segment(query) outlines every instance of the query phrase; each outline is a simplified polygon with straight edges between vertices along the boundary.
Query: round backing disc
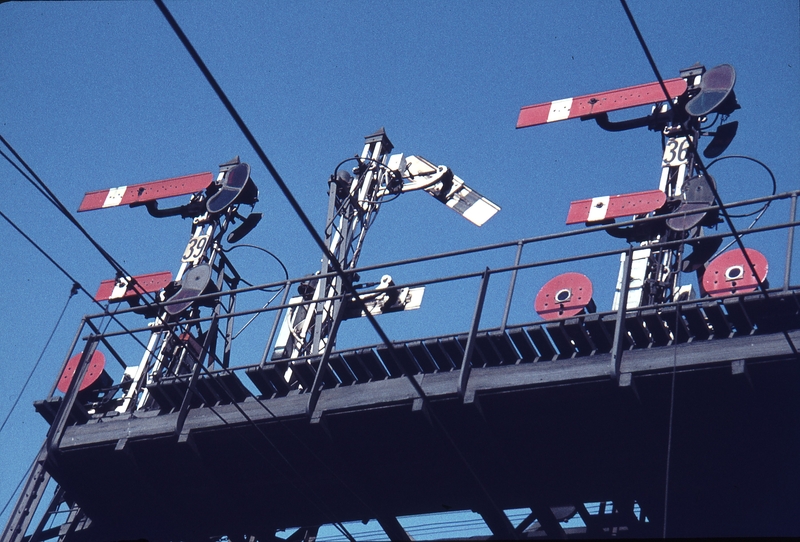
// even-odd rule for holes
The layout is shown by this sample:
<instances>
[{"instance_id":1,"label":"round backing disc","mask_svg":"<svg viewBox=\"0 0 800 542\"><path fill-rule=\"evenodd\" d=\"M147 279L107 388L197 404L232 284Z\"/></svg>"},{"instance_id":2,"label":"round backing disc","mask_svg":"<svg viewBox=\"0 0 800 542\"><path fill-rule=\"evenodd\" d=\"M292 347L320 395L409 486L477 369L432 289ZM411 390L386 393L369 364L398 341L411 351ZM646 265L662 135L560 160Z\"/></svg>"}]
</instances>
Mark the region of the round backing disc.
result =
<instances>
[{"instance_id":1,"label":"round backing disc","mask_svg":"<svg viewBox=\"0 0 800 542\"><path fill-rule=\"evenodd\" d=\"M739 293L745 293L755 291L758 287L758 280L751 269L743 253L739 248L725 252L710 262L703 276L703 288L710 296L719 297ZM754 267L759 279L762 281L766 278L768 270L768 263L764 255L754 249L746 248L746 253Z\"/></svg>"},{"instance_id":2,"label":"round backing disc","mask_svg":"<svg viewBox=\"0 0 800 542\"><path fill-rule=\"evenodd\" d=\"M537 313L544 319L554 319L578 315L588 306L591 301L593 291L590 279L581 273L569 272L557 276L550 280L540 289L535 299L534 306Z\"/></svg>"},{"instance_id":3,"label":"round backing disc","mask_svg":"<svg viewBox=\"0 0 800 542\"><path fill-rule=\"evenodd\" d=\"M99 350L95 350L89 361L89 366L83 380L79 386L79 391L82 391L94 383L101 375L103 371L105 363L105 356ZM83 353L78 353L69 359L63 372L58 382L57 389L62 392L66 393L74 375Z\"/></svg>"},{"instance_id":4,"label":"round backing disc","mask_svg":"<svg viewBox=\"0 0 800 542\"><path fill-rule=\"evenodd\" d=\"M174 316L182 312L193 303L193 298L202 294L210 282L212 271L210 264L204 263L191 268L185 272L181 280L181 288L171 297L167 300L171 303L165 307L167 313ZM177 301L184 301L179 303Z\"/></svg>"},{"instance_id":5,"label":"round backing disc","mask_svg":"<svg viewBox=\"0 0 800 542\"><path fill-rule=\"evenodd\" d=\"M734 68L728 64L722 64L707 71L702 77L700 85L701 91L686 104L685 108L686 112L695 117L700 117L705 116L712 112L724 102L728 97L733 89L736 77Z\"/></svg>"}]
</instances>

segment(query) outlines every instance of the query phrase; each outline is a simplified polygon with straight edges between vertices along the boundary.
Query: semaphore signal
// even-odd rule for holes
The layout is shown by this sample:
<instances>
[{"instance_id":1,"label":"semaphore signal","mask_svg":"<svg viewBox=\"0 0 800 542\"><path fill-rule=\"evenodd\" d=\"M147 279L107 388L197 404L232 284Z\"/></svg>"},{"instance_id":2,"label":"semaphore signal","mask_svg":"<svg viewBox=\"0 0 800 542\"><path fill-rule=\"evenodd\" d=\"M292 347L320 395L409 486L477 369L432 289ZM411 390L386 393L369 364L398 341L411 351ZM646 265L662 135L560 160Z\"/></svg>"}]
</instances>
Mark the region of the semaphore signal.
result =
<instances>
[{"instance_id":1,"label":"semaphore signal","mask_svg":"<svg viewBox=\"0 0 800 542\"><path fill-rule=\"evenodd\" d=\"M701 64L683 70L679 78L538 104L521 108L516 128L524 128L569 119L595 120L600 127L610 131L619 131L642 127L661 133L665 140L659 186L657 190L579 200L571 203L566 223L612 224L616 218L633 217L633 222L626 226L607 230L609 234L640 245L629 257L622 253L613 309L624 305L627 309L688 299L695 295L690 285L679 286L681 272L697 272L699 295L752 291L766 279L767 266L765 258L752 249L731 251L714 266L713 273L717 278L709 291L704 276L709 261L721 244L721 239L704 240L704 228L716 226L720 221L717 210L708 210L715 202L715 180L701 169L697 152L701 136L709 134L705 124L711 114L725 119L739 107L734 94L735 72L732 66L724 64L707 71ZM561 310L555 310L551 303L559 304L557 295L546 304L537 302L537 313L546 318L559 317L559 313L573 311L576 302L570 291L585 288L583 275L567 274L558 281L562 294ZM706 149L707 156L721 154L736 133L736 123L721 125ZM642 117L620 121L610 121L607 113L651 104L651 114ZM753 269L746 260L751 252L759 263ZM690 254L683 254L686 244L694 249ZM549 299L550 293L546 286L540 293ZM664 247L660 245L674 241L683 242ZM626 301L620 298L623 289L626 293ZM628 282L630 287L622 288L622 281ZM577 281L569 288L570 277ZM718 284L721 279L726 283L724 288ZM589 307L589 299L585 299L585 308ZM723 261L726 268L718 270Z\"/></svg>"}]
</instances>

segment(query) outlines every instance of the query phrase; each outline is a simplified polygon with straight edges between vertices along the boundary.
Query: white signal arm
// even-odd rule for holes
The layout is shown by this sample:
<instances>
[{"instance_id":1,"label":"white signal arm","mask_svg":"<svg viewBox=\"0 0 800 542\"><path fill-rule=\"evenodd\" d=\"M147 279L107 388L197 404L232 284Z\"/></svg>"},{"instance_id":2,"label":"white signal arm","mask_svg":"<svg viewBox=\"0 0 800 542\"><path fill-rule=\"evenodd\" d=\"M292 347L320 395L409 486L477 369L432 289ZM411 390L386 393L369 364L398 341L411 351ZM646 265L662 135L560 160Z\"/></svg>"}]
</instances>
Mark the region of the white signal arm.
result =
<instances>
[{"instance_id":1,"label":"white signal arm","mask_svg":"<svg viewBox=\"0 0 800 542\"><path fill-rule=\"evenodd\" d=\"M418 190L424 190L477 226L481 226L499 211L500 207L467 186L463 180L452 172L450 168L441 165L437 166L420 156L413 155L405 157L401 154L390 157L388 166L391 170L396 171L403 180L402 191L407 192Z\"/></svg>"}]
</instances>

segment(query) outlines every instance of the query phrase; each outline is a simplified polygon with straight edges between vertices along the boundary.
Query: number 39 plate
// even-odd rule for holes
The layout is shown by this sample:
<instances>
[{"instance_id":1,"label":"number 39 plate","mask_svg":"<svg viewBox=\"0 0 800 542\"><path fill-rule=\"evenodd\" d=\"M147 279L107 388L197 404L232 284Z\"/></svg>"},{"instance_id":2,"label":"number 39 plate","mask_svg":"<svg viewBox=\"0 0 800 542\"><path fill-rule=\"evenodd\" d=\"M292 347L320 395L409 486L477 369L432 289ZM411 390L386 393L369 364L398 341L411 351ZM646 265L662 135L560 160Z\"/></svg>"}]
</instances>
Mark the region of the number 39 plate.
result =
<instances>
[{"instance_id":1,"label":"number 39 plate","mask_svg":"<svg viewBox=\"0 0 800 542\"><path fill-rule=\"evenodd\" d=\"M187 245L182 257L182 262L187 263L197 264L204 255L210 238L209 233L191 238Z\"/></svg>"}]
</instances>

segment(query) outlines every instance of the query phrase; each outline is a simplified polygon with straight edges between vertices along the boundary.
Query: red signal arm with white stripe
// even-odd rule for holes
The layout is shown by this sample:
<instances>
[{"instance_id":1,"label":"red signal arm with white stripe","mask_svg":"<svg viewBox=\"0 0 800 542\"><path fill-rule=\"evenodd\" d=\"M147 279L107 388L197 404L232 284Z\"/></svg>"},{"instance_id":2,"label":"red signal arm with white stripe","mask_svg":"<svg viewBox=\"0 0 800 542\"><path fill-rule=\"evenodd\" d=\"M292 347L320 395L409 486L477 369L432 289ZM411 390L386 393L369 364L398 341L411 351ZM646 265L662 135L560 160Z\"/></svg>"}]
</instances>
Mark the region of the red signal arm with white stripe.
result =
<instances>
[{"instance_id":1,"label":"red signal arm with white stripe","mask_svg":"<svg viewBox=\"0 0 800 542\"><path fill-rule=\"evenodd\" d=\"M154 273L136 276L128 280L123 281L112 279L102 281L94 297L96 301L101 301L123 299L139 296L144 294L157 292L167 286L172 280L172 273L169 271Z\"/></svg>"},{"instance_id":2,"label":"red signal arm with white stripe","mask_svg":"<svg viewBox=\"0 0 800 542\"><path fill-rule=\"evenodd\" d=\"M590 116L602 113L665 101L664 93L659 82L654 82L620 89L522 107L520 111L516 127L521 128L539 125L557 121ZM663 81L671 98L679 96L685 93L687 89L687 83L682 77Z\"/></svg>"},{"instance_id":3,"label":"red signal arm with white stripe","mask_svg":"<svg viewBox=\"0 0 800 542\"><path fill-rule=\"evenodd\" d=\"M647 191L621 195L600 197L589 199L574 201L570 204L566 225L584 222L596 222L621 217L650 213L662 207L666 202L666 194L659 190Z\"/></svg>"},{"instance_id":4,"label":"red signal arm with white stripe","mask_svg":"<svg viewBox=\"0 0 800 542\"><path fill-rule=\"evenodd\" d=\"M131 204L136 203L142 203L159 199L195 193L205 189L213 182L213 176L211 172L204 172L180 177L90 192L86 193L78 210L79 212Z\"/></svg>"}]
</instances>

